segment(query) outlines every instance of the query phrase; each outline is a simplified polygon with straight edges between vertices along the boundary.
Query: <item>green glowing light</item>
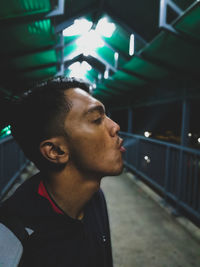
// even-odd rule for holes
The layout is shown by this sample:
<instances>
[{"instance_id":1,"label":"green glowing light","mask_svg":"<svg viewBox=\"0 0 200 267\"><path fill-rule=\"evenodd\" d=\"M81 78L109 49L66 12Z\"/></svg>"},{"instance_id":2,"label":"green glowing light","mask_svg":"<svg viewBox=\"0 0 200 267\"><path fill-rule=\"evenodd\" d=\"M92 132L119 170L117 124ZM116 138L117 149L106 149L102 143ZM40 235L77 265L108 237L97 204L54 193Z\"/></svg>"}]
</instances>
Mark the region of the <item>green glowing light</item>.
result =
<instances>
[{"instance_id":1,"label":"green glowing light","mask_svg":"<svg viewBox=\"0 0 200 267\"><path fill-rule=\"evenodd\" d=\"M11 133L11 129L10 131L11 126L9 124L7 127L3 128L0 132L0 137L5 137L10 135Z\"/></svg>"}]
</instances>

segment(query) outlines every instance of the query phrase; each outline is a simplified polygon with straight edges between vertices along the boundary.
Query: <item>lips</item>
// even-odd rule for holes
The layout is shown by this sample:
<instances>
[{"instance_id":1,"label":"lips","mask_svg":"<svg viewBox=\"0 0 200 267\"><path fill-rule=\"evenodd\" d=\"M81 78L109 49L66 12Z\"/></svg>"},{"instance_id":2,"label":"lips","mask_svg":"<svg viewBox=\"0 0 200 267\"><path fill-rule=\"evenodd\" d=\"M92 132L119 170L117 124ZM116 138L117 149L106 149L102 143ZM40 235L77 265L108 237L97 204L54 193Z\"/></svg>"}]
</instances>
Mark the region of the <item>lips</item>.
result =
<instances>
[{"instance_id":1,"label":"lips","mask_svg":"<svg viewBox=\"0 0 200 267\"><path fill-rule=\"evenodd\" d=\"M126 150L122 144L123 144L123 139L120 138L119 144L119 148L120 152L124 153L125 151L126 153Z\"/></svg>"},{"instance_id":2,"label":"lips","mask_svg":"<svg viewBox=\"0 0 200 267\"><path fill-rule=\"evenodd\" d=\"M122 145L120 148L120 152L122 152L122 153L126 152L126 150Z\"/></svg>"}]
</instances>

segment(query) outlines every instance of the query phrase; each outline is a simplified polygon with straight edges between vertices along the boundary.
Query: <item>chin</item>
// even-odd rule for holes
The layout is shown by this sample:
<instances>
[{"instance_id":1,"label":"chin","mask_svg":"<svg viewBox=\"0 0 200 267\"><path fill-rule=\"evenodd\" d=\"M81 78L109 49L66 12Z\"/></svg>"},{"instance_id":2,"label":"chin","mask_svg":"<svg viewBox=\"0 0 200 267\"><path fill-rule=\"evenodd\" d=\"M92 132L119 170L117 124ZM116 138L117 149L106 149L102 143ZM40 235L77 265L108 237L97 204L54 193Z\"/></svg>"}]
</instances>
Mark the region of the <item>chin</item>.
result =
<instances>
[{"instance_id":1,"label":"chin","mask_svg":"<svg viewBox=\"0 0 200 267\"><path fill-rule=\"evenodd\" d=\"M108 172L105 176L116 176L121 174L123 170L123 163L122 165L117 167L117 168L114 169L114 168Z\"/></svg>"}]
</instances>

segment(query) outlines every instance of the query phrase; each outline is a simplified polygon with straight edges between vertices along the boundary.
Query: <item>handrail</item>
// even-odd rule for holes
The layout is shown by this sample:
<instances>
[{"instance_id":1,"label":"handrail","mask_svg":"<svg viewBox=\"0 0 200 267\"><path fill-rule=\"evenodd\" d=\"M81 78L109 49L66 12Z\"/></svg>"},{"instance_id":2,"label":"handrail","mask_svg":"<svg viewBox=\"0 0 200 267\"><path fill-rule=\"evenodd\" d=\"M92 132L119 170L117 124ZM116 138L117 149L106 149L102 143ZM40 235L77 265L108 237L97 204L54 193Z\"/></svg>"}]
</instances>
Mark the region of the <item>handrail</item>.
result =
<instances>
[{"instance_id":1,"label":"handrail","mask_svg":"<svg viewBox=\"0 0 200 267\"><path fill-rule=\"evenodd\" d=\"M7 142L12 139L13 139L12 135L10 135L1 139L0 140L0 145Z\"/></svg>"},{"instance_id":2,"label":"handrail","mask_svg":"<svg viewBox=\"0 0 200 267\"><path fill-rule=\"evenodd\" d=\"M153 143L162 145L166 146L166 145L170 147L175 148L179 150L182 150L187 152L194 153L198 155L200 155L200 151L196 149L194 149L187 147L171 143L170 143L163 141L158 140L147 137L146 137L139 135L129 133L121 132L119 133L122 134L126 134L124 135L136 138L146 141Z\"/></svg>"},{"instance_id":3,"label":"handrail","mask_svg":"<svg viewBox=\"0 0 200 267\"><path fill-rule=\"evenodd\" d=\"M200 154L199 150L190 148L183 146L149 138L142 136L124 132L120 132L119 134L124 140L124 145L127 151L124 155L124 165L133 172L145 182L147 182L149 186L163 197L165 204L170 203L174 208L175 214L183 214L193 221L196 225L200 227L200 204L199 200L200 190ZM126 145L126 137L128 141Z\"/></svg>"}]
</instances>

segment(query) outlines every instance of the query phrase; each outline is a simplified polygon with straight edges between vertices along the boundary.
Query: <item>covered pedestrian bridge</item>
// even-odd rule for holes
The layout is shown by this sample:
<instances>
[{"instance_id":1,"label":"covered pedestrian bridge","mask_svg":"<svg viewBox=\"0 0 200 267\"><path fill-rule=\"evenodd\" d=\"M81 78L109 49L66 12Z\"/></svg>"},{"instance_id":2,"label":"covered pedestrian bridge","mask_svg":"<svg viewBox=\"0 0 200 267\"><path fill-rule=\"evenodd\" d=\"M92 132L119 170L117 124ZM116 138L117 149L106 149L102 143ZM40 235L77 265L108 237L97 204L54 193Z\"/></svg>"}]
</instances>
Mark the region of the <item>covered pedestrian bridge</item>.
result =
<instances>
[{"instance_id":1,"label":"covered pedestrian bridge","mask_svg":"<svg viewBox=\"0 0 200 267\"><path fill-rule=\"evenodd\" d=\"M116 0L87 0L83 1L55 0L2 1L0 12L0 32L1 36L0 51L1 56L0 71L0 199L3 200L14 184L19 181L22 173L30 163L13 139L6 121L6 114L9 101L18 97L37 82L58 76L75 77L85 80L90 86L91 94L102 102L106 107L107 115L120 124L121 128L120 134L123 138L126 151L124 158L125 172L130 173L162 199L164 205L170 207L174 218L185 218L199 230L200 224L200 128L199 120L200 106L200 1L190 0ZM139 188L132 185L129 178L109 178L103 185L108 199L113 194L125 199L124 206L119 205L117 211L113 199L109 200L110 213L114 219L120 213L127 217L131 228L138 230L138 235L149 226L145 224L152 215L147 213L140 204L143 200L137 195ZM134 247L142 256L155 257L151 264L134 261L132 255L129 262L125 264L116 251L116 266L130 267L134 266L198 266L194 259L200 261L195 251L199 245L192 239L191 243L183 243L179 248L163 247L165 249L173 250L179 260L172 262L165 257L159 260L156 255L141 249L145 242L132 247L132 240L126 239L129 248ZM166 224L149 203L144 205L157 214L153 220L156 226L164 224L159 233L174 226ZM171 231L168 237L171 243L175 244L175 239L188 238L175 226L175 236ZM184 246L188 254L194 253L191 260L178 257ZM159 238L147 243L150 246L160 238L160 243L167 240L150 228L154 236ZM113 231L113 241L123 237L123 230ZM134 221L145 211L146 215L140 219L142 229L138 229L139 222ZM118 229L113 219L112 229ZM190 252L194 242L197 246ZM114 183L114 193L110 182ZM126 220L122 221L122 225L126 225ZM131 192L136 198L132 199ZM146 240L151 237L145 235ZM137 258L138 254L132 254Z\"/></svg>"}]
</instances>

